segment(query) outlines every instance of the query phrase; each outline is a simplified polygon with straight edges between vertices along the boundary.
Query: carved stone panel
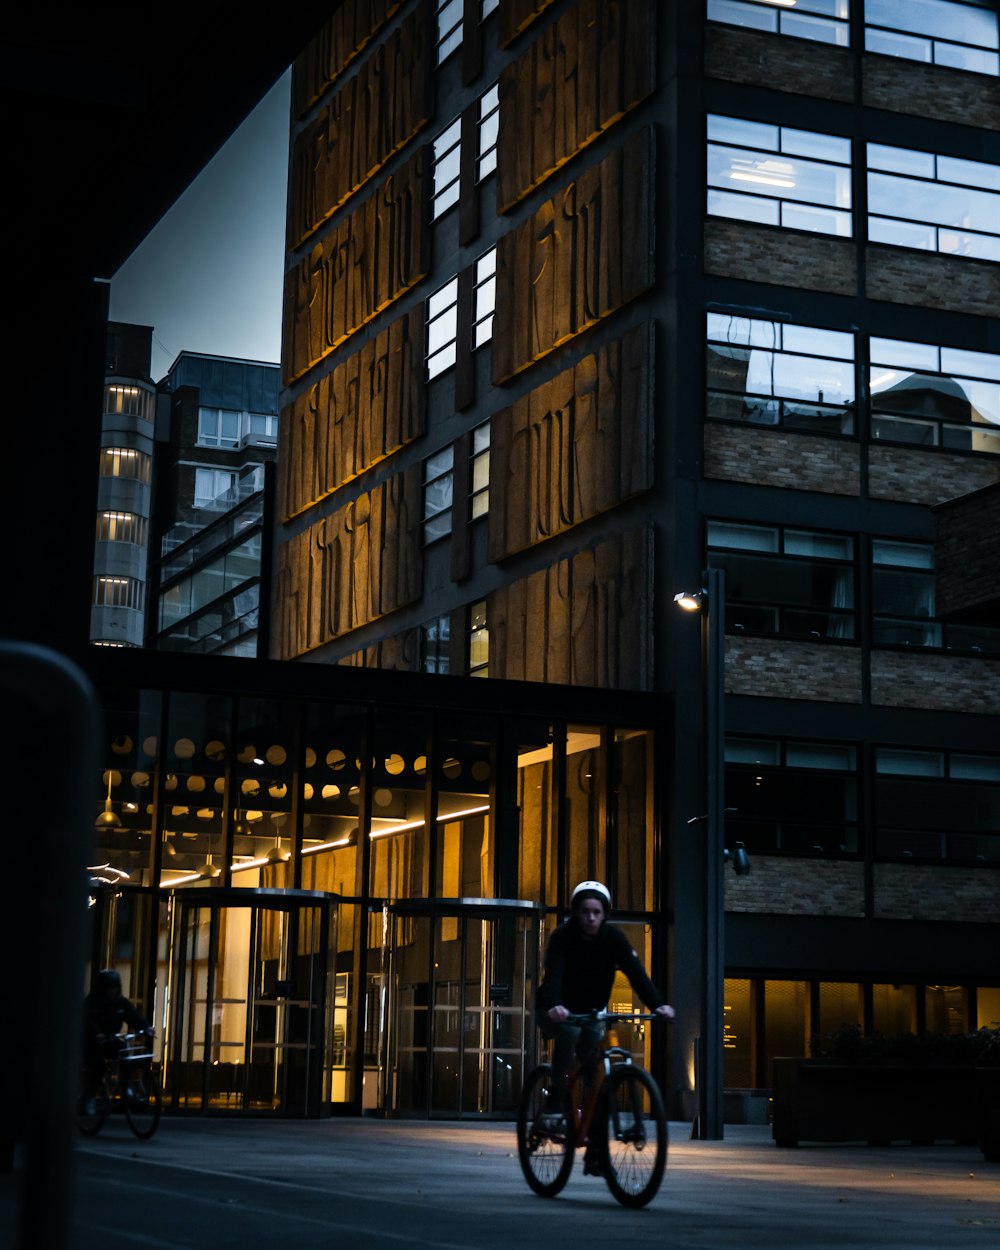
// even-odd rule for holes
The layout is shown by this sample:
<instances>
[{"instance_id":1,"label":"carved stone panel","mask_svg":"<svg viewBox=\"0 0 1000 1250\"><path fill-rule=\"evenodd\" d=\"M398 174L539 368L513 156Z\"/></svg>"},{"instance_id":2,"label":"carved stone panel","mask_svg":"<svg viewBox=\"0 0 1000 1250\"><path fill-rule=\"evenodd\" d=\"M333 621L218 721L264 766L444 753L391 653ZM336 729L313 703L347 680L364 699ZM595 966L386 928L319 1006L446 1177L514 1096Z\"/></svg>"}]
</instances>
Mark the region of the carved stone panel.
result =
<instances>
[{"instance_id":1,"label":"carved stone panel","mask_svg":"<svg viewBox=\"0 0 1000 1250\"><path fill-rule=\"evenodd\" d=\"M500 78L500 127L498 140L497 209L503 213L655 89L655 11L651 0L578 0L528 46L522 56L506 68Z\"/></svg>"},{"instance_id":2,"label":"carved stone panel","mask_svg":"<svg viewBox=\"0 0 1000 1250\"><path fill-rule=\"evenodd\" d=\"M555 0L500 0L498 41L501 47L506 47L543 12L552 4Z\"/></svg>"},{"instance_id":3,"label":"carved stone panel","mask_svg":"<svg viewBox=\"0 0 1000 1250\"><path fill-rule=\"evenodd\" d=\"M357 190L424 125L431 113L432 26L428 4L422 4L369 56L356 75L349 79L306 128L295 137L291 162L287 246L293 250Z\"/></svg>"},{"instance_id":4,"label":"carved stone panel","mask_svg":"<svg viewBox=\"0 0 1000 1250\"><path fill-rule=\"evenodd\" d=\"M292 116L298 120L321 96L324 92L349 65L390 17L401 7L403 0L343 0L327 22L294 63L292 86Z\"/></svg>"},{"instance_id":5,"label":"carved stone panel","mask_svg":"<svg viewBox=\"0 0 1000 1250\"><path fill-rule=\"evenodd\" d=\"M623 689L651 689L651 617L652 539L648 529L635 529L581 552L488 595L487 618L490 636L490 675L504 678Z\"/></svg>"},{"instance_id":6,"label":"carved stone panel","mask_svg":"<svg viewBox=\"0 0 1000 1250\"><path fill-rule=\"evenodd\" d=\"M302 375L423 277L427 271L430 149L422 148L348 215L341 218L285 276L282 359L284 363L286 386Z\"/></svg>"},{"instance_id":7,"label":"carved stone panel","mask_svg":"<svg viewBox=\"0 0 1000 1250\"><path fill-rule=\"evenodd\" d=\"M652 487L652 327L643 324L519 399L512 407L494 416L491 422L489 541L489 559L495 562L541 542Z\"/></svg>"},{"instance_id":8,"label":"carved stone panel","mask_svg":"<svg viewBox=\"0 0 1000 1250\"><path fill-rule=\"evenodd\" d=\"M275 582L276 619L273 648L274 658L293 659L419 598L422 570L420 539L421 471L419 464L391 478L295 536L278 549Z\"/></svg>"},{"instance_id":9,"label":"carved stone panel","mask_svg":"<svg viewBox=\"0 0 1000 1250\"><path fill-rule=\"evenodd\" d=\"M652 243L653 134L648 128L636 134L542 204L533 216L498 242L497 299L492 346L493 382L506 380L640 294L652 284L654 275Z\"/></svg>"},{"instance_id":10,"label":"carved stone panel","mask_svg":"<svg viewBox=\"0 0 1000 1250\"><path fill-rule=\"evenodd\" d=\"M424 324L421 306L382 329L376 337L325 375L282 410L278 440L278 517L284 521L311 506L424 432L423 342Z\"/></svg>"}]
</instances>

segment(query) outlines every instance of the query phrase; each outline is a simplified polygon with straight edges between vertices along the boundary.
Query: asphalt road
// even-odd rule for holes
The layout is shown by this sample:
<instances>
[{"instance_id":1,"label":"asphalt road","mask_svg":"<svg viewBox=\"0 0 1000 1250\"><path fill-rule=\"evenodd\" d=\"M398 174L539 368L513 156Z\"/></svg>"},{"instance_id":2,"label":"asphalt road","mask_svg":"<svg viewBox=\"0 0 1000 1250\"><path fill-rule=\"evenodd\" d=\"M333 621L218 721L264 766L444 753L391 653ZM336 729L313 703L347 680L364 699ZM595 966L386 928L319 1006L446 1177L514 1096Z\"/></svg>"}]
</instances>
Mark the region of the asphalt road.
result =
<instances>
[{"instance_id":1,"label":"asphalt road","mask_svg":"<svg viewBox=\"0 0 1000 1250\"><path fill-rule=\"evenodd\" d=\"M1000 1164L987 1164L975 1147L858 1146L775 1148L765 1127L729 1127L723 1143L691 1142L686 1125L671 1124L671 1146L665 1183L649 1208L635 1212L619 1207L600 1178L584 1178L580 1163L562 1195L549 1201L530 1193L518 1168L512 1126L332 1119L318 1123L165 1119L151 1142L137 1142L116 1118L94 1140L81 1140L77 1149L77 1197L72 1224L74 1250L176 1250L181 1247L225 1248L350 1246L370 1250L439 1247L445 1250L507 1250L527 1242L546 1250L578 1249L582 1242L646 1239L674 1250L875 1248L996 1250L1000 1243ZM8 1216L15 1177L4 1177Z\"/></svg>"}]
</instances>

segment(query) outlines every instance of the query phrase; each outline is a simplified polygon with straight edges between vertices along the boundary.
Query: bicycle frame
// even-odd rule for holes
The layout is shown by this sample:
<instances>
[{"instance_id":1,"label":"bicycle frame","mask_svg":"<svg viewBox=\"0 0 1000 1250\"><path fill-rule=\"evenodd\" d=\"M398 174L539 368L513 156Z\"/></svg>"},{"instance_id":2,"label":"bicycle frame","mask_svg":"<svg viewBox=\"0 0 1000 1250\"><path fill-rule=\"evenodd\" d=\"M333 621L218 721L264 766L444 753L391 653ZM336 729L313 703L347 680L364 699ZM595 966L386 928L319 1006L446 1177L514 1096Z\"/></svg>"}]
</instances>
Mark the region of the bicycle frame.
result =
<instances>
[{"instance_id":1,"label":"bicycle frame","mask_svg":"<svg viewBox=\"0 0 1000 1250\"><path fill-rule=\"evenodd\" d=\"M597 1047L593 1055L594 1080L581 1091L587 1076L588 1064L575 1059L569 1075L570 1113L572 1117L574 1141L576 1145L586 1145L594 1115L599 1105L605 1082L614 1066L633 1063L631 1051L615 1044L609 1046L602 1041ZM564 1022L573 1025L589 1024L596 1021L601 1023L649 1021L658 1018L655 1013L613 1013L595 1011L590 1013L572 1015Z\"/></svg>"}]
</instances>

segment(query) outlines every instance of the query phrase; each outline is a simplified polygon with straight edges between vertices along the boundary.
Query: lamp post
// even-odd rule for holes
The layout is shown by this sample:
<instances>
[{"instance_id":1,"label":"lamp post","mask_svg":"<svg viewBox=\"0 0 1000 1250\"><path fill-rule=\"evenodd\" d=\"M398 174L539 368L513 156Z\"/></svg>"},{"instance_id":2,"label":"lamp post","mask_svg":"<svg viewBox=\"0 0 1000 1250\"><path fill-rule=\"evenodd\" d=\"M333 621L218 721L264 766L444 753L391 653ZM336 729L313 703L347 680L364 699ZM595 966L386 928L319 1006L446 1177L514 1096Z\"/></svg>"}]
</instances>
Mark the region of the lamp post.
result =
<instances>
[{"instance_id":1,"label":"lamp post","mask_svg":"<svg viewBox=\"0 0 1000 1250\"><path fill-rule=\"evenodd\" d=\"M698 1072L698 1137L704 1140L722 1140L724 1133L724 1068L723 1064L724 1000L724 867L728 856L725 847L724 735L725 597L724 570L710 569L702 573L702 588L697 592L679 592L673 599L684 611L701 611L701 659L704 695L706 816L694 820L704 823L704 863L703 970L701 1029ZM737 866L744 867L745 855Z\"/></svg>"}]
</instances>

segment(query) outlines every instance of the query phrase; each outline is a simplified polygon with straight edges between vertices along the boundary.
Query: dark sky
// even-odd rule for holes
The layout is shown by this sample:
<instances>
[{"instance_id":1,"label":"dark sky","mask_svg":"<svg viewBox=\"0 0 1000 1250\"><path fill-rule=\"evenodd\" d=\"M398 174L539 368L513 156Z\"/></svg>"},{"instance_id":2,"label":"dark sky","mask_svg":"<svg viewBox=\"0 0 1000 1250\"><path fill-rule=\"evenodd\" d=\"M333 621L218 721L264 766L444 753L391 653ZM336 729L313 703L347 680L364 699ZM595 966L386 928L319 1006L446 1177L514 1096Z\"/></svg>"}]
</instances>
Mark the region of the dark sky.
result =
<instances>
[{"instance_id":1,"label":"dark sky","mask_svg":"<svg viewBox=\"0 0 1000 1250\"><path fill-rule=\"evenodd\" d=\"M152 377L159 381L182 349L277 363L280 351L281 301L288 148L290 71L281 78L224 147L112 278L110 318L154 327Z\"/></svg>"}]
</instances>

